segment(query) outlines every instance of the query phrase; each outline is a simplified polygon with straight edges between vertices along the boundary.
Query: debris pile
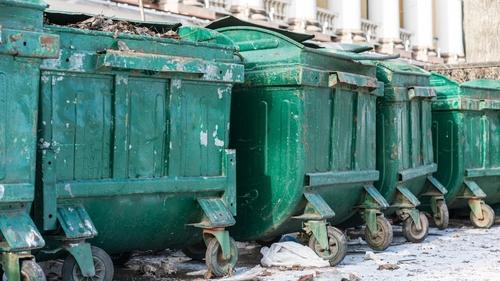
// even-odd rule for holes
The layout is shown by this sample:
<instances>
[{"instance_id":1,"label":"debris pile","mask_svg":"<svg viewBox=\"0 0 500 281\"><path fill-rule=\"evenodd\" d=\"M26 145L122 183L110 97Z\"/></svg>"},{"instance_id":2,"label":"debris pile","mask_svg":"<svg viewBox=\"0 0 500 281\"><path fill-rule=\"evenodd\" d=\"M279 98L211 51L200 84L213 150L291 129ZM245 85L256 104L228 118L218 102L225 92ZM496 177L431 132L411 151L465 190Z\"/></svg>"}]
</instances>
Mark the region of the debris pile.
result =
<instances>
[{"instance_id":1,"label":"debris pile","mask_svg":"<svg viewBox=\"0 0 500 281\"><path fill-rule=\"evenodd\" d=\"M115 38L121 33L125 33L139 35L156 37L163 38L167 38L180 39L179 35L175 31L171 30L163 33L157 31L152 28L147 27L143 26L139 26L127 21L115 20L107 18L102 15L97 15L82 21L74 24L68 25L71 27L83 29L104 31L113 33Z\"/></svg>"}]
</instances>

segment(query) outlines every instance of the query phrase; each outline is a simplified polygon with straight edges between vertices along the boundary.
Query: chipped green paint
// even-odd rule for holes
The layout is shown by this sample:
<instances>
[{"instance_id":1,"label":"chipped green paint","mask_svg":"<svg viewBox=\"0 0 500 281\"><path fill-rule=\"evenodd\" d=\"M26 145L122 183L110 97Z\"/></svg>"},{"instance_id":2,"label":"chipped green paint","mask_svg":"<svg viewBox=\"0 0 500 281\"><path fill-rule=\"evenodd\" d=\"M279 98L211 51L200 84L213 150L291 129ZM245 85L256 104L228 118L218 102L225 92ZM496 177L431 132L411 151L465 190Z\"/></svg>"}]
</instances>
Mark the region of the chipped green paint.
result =
<instances>
[{"instance_id":1,"label":"chipped green paint","mask_svg":"<svg viewBox=\"0 0 500 281\"><path fill-rule=\"evenodd\" d=\"M500 204L500 82L491 80L475 80L459 84L447 77L433 73L431 79L431 83L437 94L437 100L433 102L433 125L434 149L438 166L437 177L449 191L446 198L451 208L464 208L468 206L467 198L483 198L489 204Z\"/></svg>"},{"instance_id":2,"label":"chipped green paint","mask_svg":"<svg viewBox=\"0 0 500 281\"><path fill-rule=\"evenodd\" d=\"M156 38L125 34L116 37L107 32L85 30L56 26L46 26L45 30L60 37L61 51L58 58L43 60L40 91L41 97L38 137L40 142L39 185L41 200L34 211L37 222L47 235L58 229L58 224L69 226L62 233L68 240L76 236L106 250L109 254L139 250L154 250L183 247L200 242L203 233L195 227L220 229L233 224L236 211L235 192L235 152L228 149L231 95L233 83L244 82L243 66L235 63L235 47L229 39L214 31L197 28L181 28L179 32L182 39ZM73 233L71 225L85 225L81 232Z\"/></svg>"},{"instance_id":3,"label":"chipped green paint","mask_svg":"<svg viewBox=\"0 0 500 281\"><path fill-rule=\"evenodd\" d=\"M239 240L267 240L282 234L302 230L305 222L326 220L335 225L353 225L362 222L361 212L367 208L375 210L379 215L385 201L376 190L369 188L379 175L375 168L375 111L376 99L382 92L375 76L375 66L368 64L360 63L331 51L308 48L293 39L268 29L252 26L225 26L223 22L214 25L240 47L240 54L245 65L245 83L235 89L232 107L231 147L238 151L237 196L238 207L237 224L229 230ZM326 235L318 235L319 242L324 244Z\"/></svg>"},{"instance_id":4,"label":"chipped green paint","mask_svg":"<svg viewBox=\"0 0 500 281\"><path fill-rule=\"evenodd\" d=\"M401 62L378 62L377 67L377 78L385 84L385 92L383 97L379 99L377 106L377 168L380 172L380 179L375 185L391 205L387 214L393 214L400 209L413 219L418 219L414 222L419 225L418 215L413 210L420 205L419 197L426 208L430 203L429 197L441 198L446 191L441 186L432 176L437 169L433 156L432 139L431 100L436 96L429 83L430 74L419 67Z\"/></svg>"},{"instance_id":5,"label":"chipped green paint","mask_svg":"<svg viewBox=\"0 0 500 281\"><path fill-rule=\"evenodd\" d=\"M59 48L59 36L46 33L42 30L43 9L47 6L41 1L0 0L0 229L2 233L3 241L0 246L2 268L9 280L20 281L20 275L21 259L33 259L29 251L45 246L45 242L30 216L33 201L35 197L36 124L40 70L41 59L57 56Z\"/></svg>"}]
</instances>

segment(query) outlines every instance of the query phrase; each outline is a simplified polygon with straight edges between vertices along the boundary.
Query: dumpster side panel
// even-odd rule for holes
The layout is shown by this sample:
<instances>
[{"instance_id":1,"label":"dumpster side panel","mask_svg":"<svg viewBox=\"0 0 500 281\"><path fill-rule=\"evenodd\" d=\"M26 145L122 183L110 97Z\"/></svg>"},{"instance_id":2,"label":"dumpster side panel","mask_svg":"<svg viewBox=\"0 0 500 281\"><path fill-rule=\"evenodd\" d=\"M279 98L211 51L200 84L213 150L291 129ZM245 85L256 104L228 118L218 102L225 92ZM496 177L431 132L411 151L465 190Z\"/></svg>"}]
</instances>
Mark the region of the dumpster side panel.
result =
<instances>
[{"instance_id":1,"label":"dumpster side panel","mask_svg":"<svg viewBox=\"0 0 500 281\"><path fill-rule=\"evenodd\" d=\"M234 93L232 111L238 113L232 115L231 147L236 147L238 151L237 168L237 184L238 208L246 212L239 212L237 216L237 223L232 231L236 239L245 240L270 238L300 228L300 220L289 221L290 216L294 215L306 204L302 196L304 168L303 163L303 144L301 140L302 131L301 124L303 94L300 89L284 87L267 87L265 88L251 88L239 89Z\"/></svg>"},{"instance_id":2,"label":"dumpster side panel","mask_svg":"<svg viewBox=\"0 0 500 281\"><path fill-rule=\"evenodd\" d=\"M338 86L334 88L309 88L305 97L305 114L304 125L306 173L336 172L351 171L362 171L375 170L375 105L376 97L360 90L354 90ZM336 214L333 220L335 224L342 223L354 214L352 207L360 203L363 187L363 183L341 183L326 185L317 188L319 192Z\"/></svg>"},{"instance_id":3,"label":"dumpster side panel","mask_svg":"<svg viewBox=\"0 0 500 281\"><path fill-rule=\"evenodd\" d=\"M51 149L44 154L53 154L57 185L62 185L59 204L84 204L99 233L92 243L104 248L110 253L114 253L132 250L161 249L168 245L176 247L192 243L201 235L187 224L198 223L203 213L196 202L197 194L178 194L175 182L166 185L158 192L149 194L148 187L158 186L157 182L173 176L193 178L192 185L196 185L196 177L222 175L222 154L227 142L229 96L231 87L224 84L206 84L203 93L194 90L199 89L200 84L186 82L175 86L176 99L170 93L170 80L106 75L73 74L49 71L42 75L44 105L51 105L44 108L42 122L44 137L51 140ZM45 208L49 208L52 198L46 198ZM122 187L124 193L114 191L118 185ZM138 189L129 191L128 185L134 186ZM145 179L140 183L129 180ZM55 188L46 183L45 189ZM195 156L201 161L191 161ZM214 191L204 196L216 195Z\"/></svg>"}]
</instances>

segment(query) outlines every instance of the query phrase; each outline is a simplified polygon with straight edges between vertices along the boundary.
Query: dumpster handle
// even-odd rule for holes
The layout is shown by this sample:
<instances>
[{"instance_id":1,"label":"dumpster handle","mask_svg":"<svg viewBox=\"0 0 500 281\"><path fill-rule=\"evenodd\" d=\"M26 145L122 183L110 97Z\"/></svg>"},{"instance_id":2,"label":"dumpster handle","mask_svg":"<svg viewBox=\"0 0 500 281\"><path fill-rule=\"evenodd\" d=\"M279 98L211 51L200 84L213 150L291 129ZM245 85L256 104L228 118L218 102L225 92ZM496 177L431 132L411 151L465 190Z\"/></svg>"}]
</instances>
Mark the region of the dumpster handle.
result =
<instances>
[{"instance_id":1,"label":"dumpster handle","mask_svg":"<svg viewBox=\"0 0 500 281\"><path fill-rule=\"evenodd\" d=\"M432 98L436 96L436 94L433 88L431 87L409 87L408 89L408 93L409 99L412 99L416 97L428 98Z\"/></svg>"}]
</instances>

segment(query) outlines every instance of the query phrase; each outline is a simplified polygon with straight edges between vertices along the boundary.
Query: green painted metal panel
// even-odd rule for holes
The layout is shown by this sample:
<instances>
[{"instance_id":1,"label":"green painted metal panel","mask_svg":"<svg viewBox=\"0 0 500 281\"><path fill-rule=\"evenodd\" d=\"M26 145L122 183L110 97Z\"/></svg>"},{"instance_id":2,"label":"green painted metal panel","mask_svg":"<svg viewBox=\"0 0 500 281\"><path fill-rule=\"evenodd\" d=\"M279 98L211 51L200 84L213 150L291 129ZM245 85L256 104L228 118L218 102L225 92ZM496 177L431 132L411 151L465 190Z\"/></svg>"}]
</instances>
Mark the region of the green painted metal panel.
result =
<instances>
[{"instance_id":1,"label":"green painted metal panel","mask_svg":"<svg viewBox=\"0 0 500 281\"><path fill-rule=\"evenodd\" d=\"M384 82L385 93L377 104L377 168L380 172L380 180L375 185L391 205L401 205L401 202L396 202L397 194L401 194L407 200L413 204L420 205L418 198L427 191L427 177L433 174L437 169L434 160L432 134L432 111L431 104L436 95L434 90L429 83L430 74L419 67L401 62L377 62L377 80ZM389 213L393 212L396 208L391 208Z\"/></svg>"},{"instance_id":2,"label":"green painted metal panel","mask_svg":"<svg viewBox=\"0 0 500 281\"><path fill-rule=\"evenodd\" d=\"M38 173L41 207L35 209L36 216L43 226L46 235L53 233L62 222L68 224L63 234L68 240L80 235L109 253L182 247L201 241L202 232L193 227L222 227L234 224L236 210L235 193L235 152L228 149L231 94L233 83L243 81L243 66L235 63L235 49L230 41L213 31L194 30L197 34L182 33L185 39L178 40L123 34L116 36L110 33L62 27L47 26L46 30L60 37L61 52L57 58L44 60L42 67L40 93L40 117L38 134L41 144L39 149L41 169ZM83 234L71 232L72 227L88 222L94 226L98 235L88 229ZM127 45L132 51L118 50L118 43ZM77 216L70 210L80 210Z\"/></svg>"},{"instance_id":3,"label":"green painted metal panel","mask_svg":"<svg viewBox=\"0 0 500 281\"><path fill-rule=\"evenodd\" d=\"M491 204L496 204L500 202L500 187L498 183L500 179L500 127L500 109L497 105L500 101L499 81L483 80L470 81L460 84L444 76L432 73L431 83L437 94L437 99L433 104L433 133L435 137L435 146L436 160L438 164L437 179L441 181L449 191L446 198L452 208L463 208L468 206L466 200L460 200L461 197L467 197L473 194L480 194L487 196L486 201Z\"/></svg>"},{"instance_id":4,"label":"green painted metal panel","mask_svg":"<svg viewBox=\"0 0 500 281\"><path fill-rule=\"evenodd\" d=\"M248 24L235 26L223 21L210 24L241 47L240 54L245 65L245 84L236 88L233 97L231 124L231 147L238 151L237 195L238 209L237 224L229 230L239 240L250 240L271 238L284 233L299 231L306 220L327 218L335 225L354 223L348 220L357 214L355 207L362 204L362 199L367 193L365 186L378 179L378 173L375 169L375 111L379 85L375 77L376 71L374 65L357 62L350 57L348 52L341 56L336 52L309 48L303 45L291 35L279 34L270 29ZM375 189L373 194L380 195Z\"/></svg>"},{"instance_id":5,"label":"green painted metal panel","mask_svg":"<svg viewBox=\"0 0 500 281\"><path fill-rule=\"evenodd\" d=\"M44 32L42 28L44 3L40 1L1 0L0 5L0 210L0 229L4 242L0 245L0 249L7 258L2 260L3 271L9 272L18 271L17 265L8 262L8 252L28 251L43 247L45 242L30 216L33 201L35 197L35 172L37 119L39 79L41 59L56 56L59 49L59 37Z\"/></svg>"}]
</instances>

